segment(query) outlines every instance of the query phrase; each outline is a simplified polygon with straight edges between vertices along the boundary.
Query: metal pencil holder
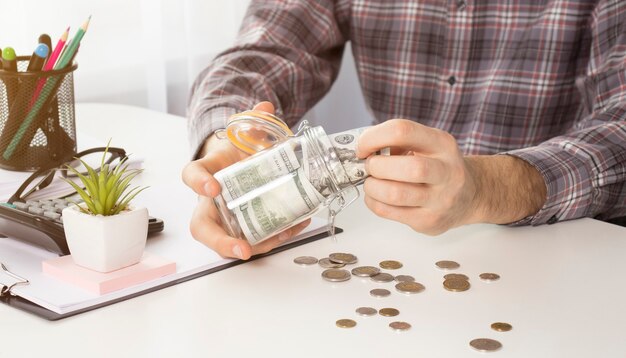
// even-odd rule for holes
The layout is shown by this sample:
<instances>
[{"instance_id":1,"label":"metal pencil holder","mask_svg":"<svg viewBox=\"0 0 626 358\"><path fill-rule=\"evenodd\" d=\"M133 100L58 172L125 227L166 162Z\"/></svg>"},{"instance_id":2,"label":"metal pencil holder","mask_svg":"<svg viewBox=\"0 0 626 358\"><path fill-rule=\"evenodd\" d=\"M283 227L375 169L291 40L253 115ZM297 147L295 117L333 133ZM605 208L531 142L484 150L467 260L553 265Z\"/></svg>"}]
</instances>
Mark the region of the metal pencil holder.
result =
<instances>
[{"instance_id":1,"label":"metal pencil holder","mask_svg":"<svg viewBox=\"0 0 626 358\"><path fill-rule=\"evenodd\" d=\"M30 57L17 57L18 72L0 70L0 168L17 171L34 171L51 163L61 163L71 160L76 153L76 141L73 73L77 68L76 63L61 70L25 72Z\"/></svg>"}]
</instances>

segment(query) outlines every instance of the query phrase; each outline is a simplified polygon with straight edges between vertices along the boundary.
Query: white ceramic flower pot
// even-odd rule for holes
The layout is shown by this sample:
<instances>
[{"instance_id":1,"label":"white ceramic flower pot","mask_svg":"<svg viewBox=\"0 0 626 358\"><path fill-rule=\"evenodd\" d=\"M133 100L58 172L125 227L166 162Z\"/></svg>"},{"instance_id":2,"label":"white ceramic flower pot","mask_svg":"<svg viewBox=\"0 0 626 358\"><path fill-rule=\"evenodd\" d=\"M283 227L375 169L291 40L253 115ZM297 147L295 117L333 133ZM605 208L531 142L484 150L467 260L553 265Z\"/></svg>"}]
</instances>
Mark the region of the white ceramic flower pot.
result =
<instances>
[{"instance_id":1,"label":"white ceramic flower pot","mask_svg":"<svg viewBox=\"0 0 626 358\"><path fill-rule=\"evenodd\" d=\"M75 264L100 272L108 272L120 269L138 263L142 257L146 242L148 229L148 212L146 208L133 208L114 216L96 216L83 213L73 205L63 210L63 225L69 249Z\"/></svg>"}]
</instances>

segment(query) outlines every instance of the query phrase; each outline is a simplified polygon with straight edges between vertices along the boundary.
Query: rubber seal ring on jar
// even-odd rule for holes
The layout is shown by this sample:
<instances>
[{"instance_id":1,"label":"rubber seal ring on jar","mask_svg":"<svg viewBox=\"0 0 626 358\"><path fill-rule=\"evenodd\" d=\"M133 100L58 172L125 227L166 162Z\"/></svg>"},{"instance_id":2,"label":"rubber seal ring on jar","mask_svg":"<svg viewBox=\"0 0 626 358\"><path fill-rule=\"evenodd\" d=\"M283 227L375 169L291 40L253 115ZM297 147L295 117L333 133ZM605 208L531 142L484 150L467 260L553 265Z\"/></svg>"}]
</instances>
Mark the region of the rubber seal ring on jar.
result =
<instances>
[{"instance_id":1,"label":"rubber seal ring on jar","mask_svg":"<svg viewBox=\"0 0 626 358\"><path fill-rule=\"evenodd\" d=\"M234 114L228 119L228 123L225 130L216 131L217 138L226 138L237 148L249 154L254 154L270 147L294 135L286 123L279 118L269 113L261 111L252 110Z\"/></svg>"}]
</instances>

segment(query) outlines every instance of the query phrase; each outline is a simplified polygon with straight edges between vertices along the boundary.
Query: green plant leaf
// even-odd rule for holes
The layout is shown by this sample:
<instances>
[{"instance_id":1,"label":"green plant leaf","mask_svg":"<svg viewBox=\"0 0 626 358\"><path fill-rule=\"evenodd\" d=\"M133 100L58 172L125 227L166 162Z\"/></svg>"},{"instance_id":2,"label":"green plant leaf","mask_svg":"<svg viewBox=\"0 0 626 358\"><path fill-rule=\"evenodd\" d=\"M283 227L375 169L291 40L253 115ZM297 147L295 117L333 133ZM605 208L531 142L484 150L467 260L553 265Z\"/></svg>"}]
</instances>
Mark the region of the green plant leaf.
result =
<instances>
[{"instance_id":1,"label":"green plant leaf","mask_svg":"<svg viewBox=\"0 0 626 358\"><path fill-rule=\"evenodd\" d=\"M76 184L70 180L63 178L66 182L72 186L80 196L88 207L92 214L96 214L96 208L92 201L91 197L80 187Z\"/></svg>"},{"instance_id":2,"label":"green plant leaf","mask_svg":"<svg viewBox=\"0 0 626 358\"><path fill-rule=\"evenodd\" d=\"M125 209L128 205L139 193L148 188L149 187L145 187L141 188L133 193L134 190L139 188L140 187L136 187L127 193L127 194L120 204L115 208L116 210L116 214Z\"/></svg>"}]
</instances>

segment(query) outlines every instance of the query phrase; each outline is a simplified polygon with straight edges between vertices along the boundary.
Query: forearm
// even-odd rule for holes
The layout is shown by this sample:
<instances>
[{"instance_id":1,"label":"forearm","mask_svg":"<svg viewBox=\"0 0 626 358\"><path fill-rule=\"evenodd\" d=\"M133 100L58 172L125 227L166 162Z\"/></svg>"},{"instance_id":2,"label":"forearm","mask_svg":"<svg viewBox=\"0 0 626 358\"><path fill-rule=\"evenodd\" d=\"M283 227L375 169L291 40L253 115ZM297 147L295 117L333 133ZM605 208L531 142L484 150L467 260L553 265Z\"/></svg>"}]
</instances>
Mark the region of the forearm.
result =
<instances>
[{"instance_id":1,"label":"forearm","mask_svg":"<svg viewBox=\"0 0 626 358\"><path fill-rule=\"evenodd\" d=\"M487 156L466 156L465 160L469 173L475 182L476 189L474 199L474 209L468 223L476 223L480 222L487 223L506 224L514 222L535 214L540 210L546 199L546 185L542 175L531 165L522 159L506 155L491 155Z\"/></svg>"}]
</instances>

